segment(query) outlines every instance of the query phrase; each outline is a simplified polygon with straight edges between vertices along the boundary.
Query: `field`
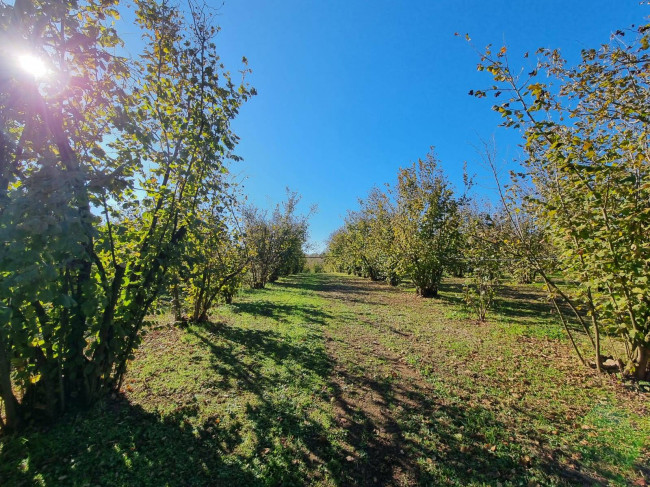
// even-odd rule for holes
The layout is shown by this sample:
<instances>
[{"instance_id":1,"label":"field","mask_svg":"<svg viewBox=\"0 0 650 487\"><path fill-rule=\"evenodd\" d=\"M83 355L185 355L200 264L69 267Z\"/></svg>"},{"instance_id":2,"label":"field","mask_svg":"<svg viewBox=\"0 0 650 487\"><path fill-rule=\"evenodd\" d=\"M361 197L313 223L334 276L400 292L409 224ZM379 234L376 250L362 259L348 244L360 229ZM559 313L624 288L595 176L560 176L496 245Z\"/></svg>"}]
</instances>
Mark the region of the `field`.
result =
<instances>
[{"instance_id":1,"label":"field","mask_svg":"<svg viewBox=\"0 0 650 487\"><path fill-rule=\"evenodd\" d=\"M264 290L243 292L232 305L217 308L209 325L179 328L161 316L150 328L130 367L122 393L89 410L70 414L56 425L35 427L20 436L2 438L0 454L0 485L324 485L646 485L650 480L650 397L645 391L580 365L539 290L533 286L510 289L486 323L476 323L464 308L460 283L445 282L439 299L419 299L409 290L338 274L305 274L284 279Z\"/></svg>"}]
</instances>

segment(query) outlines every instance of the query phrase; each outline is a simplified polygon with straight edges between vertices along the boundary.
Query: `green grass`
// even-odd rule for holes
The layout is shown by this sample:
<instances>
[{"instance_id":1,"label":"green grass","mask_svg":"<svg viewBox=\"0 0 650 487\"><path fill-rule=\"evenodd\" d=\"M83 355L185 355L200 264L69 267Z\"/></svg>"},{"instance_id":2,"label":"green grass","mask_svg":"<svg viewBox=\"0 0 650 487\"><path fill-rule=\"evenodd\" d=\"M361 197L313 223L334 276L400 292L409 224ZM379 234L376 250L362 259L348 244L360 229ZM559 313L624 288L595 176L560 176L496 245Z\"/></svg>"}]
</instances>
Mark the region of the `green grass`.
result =
<instances>
[{"instance_id":1,"label":"green grass","mask_svg":"<svg viewBox=\"0 0 650 487\"><path fill-rule=\"evenodd\" d=\"M578 364L563 333L533 285L502 296L486 324L477 324L462 304L462 287L456 279L443 284L440 299L421 299L404 290L341 275L307 274L286 279L264 290L244 292L234 304L216 309L210 324L179 329L163 319L148 332L130 367L122 392L86 411L71 413L54 425L35 427L21 434L0 439L0 485L325 485L629 485L650 473L650 421L647 409L648 395L626 389L616 378L600 377Z\"/></svg>"}]
</instances>

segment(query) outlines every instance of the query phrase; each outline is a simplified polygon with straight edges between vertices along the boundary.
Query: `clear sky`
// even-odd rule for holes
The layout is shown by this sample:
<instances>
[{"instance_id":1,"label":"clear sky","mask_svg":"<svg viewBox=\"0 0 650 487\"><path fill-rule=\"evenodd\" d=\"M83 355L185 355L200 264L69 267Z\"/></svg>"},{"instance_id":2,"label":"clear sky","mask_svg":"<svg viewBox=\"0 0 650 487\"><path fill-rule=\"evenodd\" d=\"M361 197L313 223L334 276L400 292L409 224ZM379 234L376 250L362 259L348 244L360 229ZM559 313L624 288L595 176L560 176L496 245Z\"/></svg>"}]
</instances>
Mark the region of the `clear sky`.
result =
<instances>
[{"instance_id":1,"label":"clear sky","mask_svg":"<svg viewBox=\"0 0 650 487\"><path fill-rule=\"evenodd\" d=\"M252 202L264 208L282 199L287 186L303 195L304 211L314 202L320 209L311 220L311 238L320 250L330 233L341 225L347 210L356 208L358 197L364 197L372 186L394 181L398 168L424 156L433 145L448 176L460 188L463 160L478 177L478 191L489 191L492 182L480 165L476 147L482 138L496 137L500 157L509 161L517 155L519 138L498 127L500 118L489 109L494 101L469 97L467 91L492 85L489 74L476 72L478 56L462 37L454 37L454 33L469 34L476 48L482 49L486 44L507 45L512 65L517 65L526 51L534 52L538 47L560 48L567 58L577 60L580 50L606 43L614 30L643 22L650 9L636 0L414 0L410 1L360 0L224 0L219 0L217 21L222 29L216 41L228 70L238 71L241 57L246 56L253 71L248 81L260 92L242 110L233 127L241 139L238 152L245 160L233 166L231 171L246 178L245 191Z\"/></svg>"}]
</instances>

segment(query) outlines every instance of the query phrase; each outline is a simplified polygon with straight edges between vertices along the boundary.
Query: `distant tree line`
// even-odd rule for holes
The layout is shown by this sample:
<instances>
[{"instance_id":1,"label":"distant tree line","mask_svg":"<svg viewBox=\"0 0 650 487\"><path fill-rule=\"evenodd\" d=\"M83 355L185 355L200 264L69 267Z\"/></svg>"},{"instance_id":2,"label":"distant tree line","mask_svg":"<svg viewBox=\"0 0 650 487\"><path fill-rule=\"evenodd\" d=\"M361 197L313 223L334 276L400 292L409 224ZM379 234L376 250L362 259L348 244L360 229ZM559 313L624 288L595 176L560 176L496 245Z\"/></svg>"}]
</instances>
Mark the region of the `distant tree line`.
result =
<instances>
[{"instance_id":1,"label":"distant tree line","mask_svg":"<svg viewBox=\"0 0 650 487\"><path fill-rule=\"evenodd\" d=\"M469 293L477 292L482 301L483 312L479 313L479 318L483 319L501 275L508 270L522 282L531 282L533 275L528 265L517 259L508 259L502 251L503 242L516 237L508 219L503 212L492 212L471 200L467 194L458 196L439 165L434 153L430 152L426 157L407 167L399 170L397 185L393 187L387 185L385 192L373 187L366 199L360 201L360 209L349 213L344 225L330 236L325 260L333 270L350 273L376 281L385 281L394 286L407 279L415 285L416 293L423 297L436 297L444 274L458 276L470 275L477 282L470 286ZM530 223L528 231L542 241L541 232ZM465 175L466 190L472 185L470 179ZM541 253L544 247L540 242L536 249Z\"/></svg>"}]
</instances>

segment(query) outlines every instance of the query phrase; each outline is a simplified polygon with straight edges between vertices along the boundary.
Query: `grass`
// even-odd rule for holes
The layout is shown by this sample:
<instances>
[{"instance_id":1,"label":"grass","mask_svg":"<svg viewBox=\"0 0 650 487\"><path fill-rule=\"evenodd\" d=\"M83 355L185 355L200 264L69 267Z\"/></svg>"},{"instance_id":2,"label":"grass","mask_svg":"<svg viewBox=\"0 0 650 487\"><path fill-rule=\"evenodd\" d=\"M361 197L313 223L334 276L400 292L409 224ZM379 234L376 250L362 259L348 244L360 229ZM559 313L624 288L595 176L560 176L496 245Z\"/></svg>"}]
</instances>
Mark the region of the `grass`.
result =
<instances>
[{"instance_id":1,"label":"grass","mask_svg":"<svg viewBox=\"0 0 650 487\"><path fill-rule=\"evenodd\" d=\"M420 299L405 290L342 275L307 274L285 279L265 290L244 292L232 305L217 308L210 324L180 329L162 319L150 329L130 367L122 392L86 411L68 414L61 422L0 439L0 485L424 485L628 485L650 479L650 424L647 394L626 389L615 377L601 377L578 364L568 343L534 285L513 289L503 295L487 324L476 324L462 304L462 285L454 279L442 285L440 299Z\"/></svg>"}]
</instances>

